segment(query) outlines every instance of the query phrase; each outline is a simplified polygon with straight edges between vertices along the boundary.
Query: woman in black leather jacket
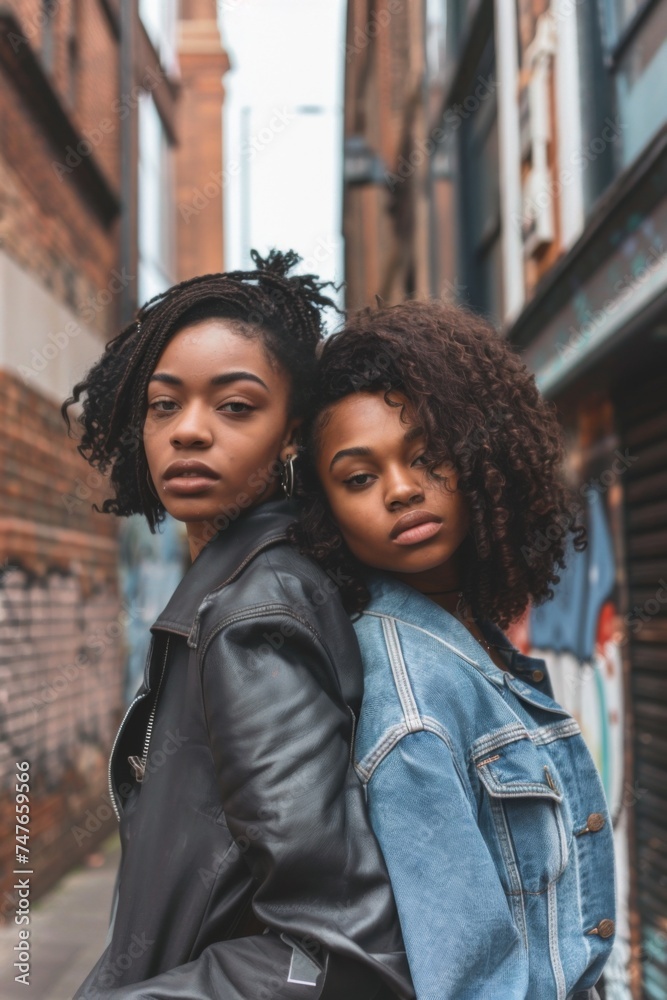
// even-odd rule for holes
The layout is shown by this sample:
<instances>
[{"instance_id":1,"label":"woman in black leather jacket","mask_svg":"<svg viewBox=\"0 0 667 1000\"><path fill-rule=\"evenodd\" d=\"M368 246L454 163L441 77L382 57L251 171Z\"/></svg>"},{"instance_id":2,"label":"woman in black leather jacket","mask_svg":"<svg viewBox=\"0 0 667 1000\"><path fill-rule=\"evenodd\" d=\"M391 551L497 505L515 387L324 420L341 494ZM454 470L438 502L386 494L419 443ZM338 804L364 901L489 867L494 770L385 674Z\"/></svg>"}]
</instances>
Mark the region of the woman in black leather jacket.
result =
<instances>
[{"instance_id":1,"label":"woman in black leather jacket","mask_svg":"<svg viewBox=\"0 0 667 1000\"><path fill-rule=\"evenodd\" d=\"M362 671L354 632L338 596L339 584L290 546L285 531L294 518L290 495L296 434L307 399L326 298L313 276L287 276L297 257L272 253L266 261L254 255L257 271L197 277L151 300L105 351L62 409L83 398L81 452L93 466L109 472L114 493L102 509L122 516L141 511L154 529L166 511L186 524L193 564L155 624L143 684L122 722L111 756L108 780L120 823L122 858L107 948L75 996L82 998L223 1000L414 997L386 869L368 822L362 789L350 763L362 688Z\"/></svg>"}]
</instances>

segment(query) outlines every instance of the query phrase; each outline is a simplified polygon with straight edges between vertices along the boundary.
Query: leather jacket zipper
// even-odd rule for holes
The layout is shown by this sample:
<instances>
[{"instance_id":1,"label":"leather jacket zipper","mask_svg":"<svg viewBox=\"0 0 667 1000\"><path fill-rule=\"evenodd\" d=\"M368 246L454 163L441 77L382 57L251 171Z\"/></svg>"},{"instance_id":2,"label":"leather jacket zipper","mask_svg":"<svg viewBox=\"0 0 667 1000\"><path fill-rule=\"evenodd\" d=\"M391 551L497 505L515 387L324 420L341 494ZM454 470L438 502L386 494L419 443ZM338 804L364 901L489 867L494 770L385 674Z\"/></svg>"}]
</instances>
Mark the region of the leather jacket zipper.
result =
<instances>
[{"instance_id":1,"label":"leather jacket zipper","mask_svg":"<svg viewBox=\"0 0 667 1000\"><path fill-rule=\"evenodd\" d=\"M146 697L148 692L145 692L135 697L128 707L120 725L113 743L109 758L108 771L108 784L110 797L118 822L120 823L121 818L117 803L112 777L112 765L117 744L120 737L126 721L133 709L135 705Z\"/></svg>"},{"instance_id":2,"label":"leather jacket zipper","mask_svg":"<svg viewBox=\"0 0 667 1000\"><path fill-rule=\"evenodd\" d=\"M136 696L129 705L121 722L115 737L110 753L108 767L108 779L109 795L116 817L120 824L121 818L113 784L112 767L116 748L124 728L126 722L133 710L136 704L146 698L150 693L150 691L144 691ZM163 666L163 674L166 664L166 650ZM154 718L155 710L155 706L151 717ZM142 761L136 758L141 766ZM168 638L167 640L167 651L168 649Z\"/></svg>"},{"instance_id":3,"label":"leather jacket zipper","mask_svg":"<svg viewBox=\"0 0 667 1000\"><path fill-rule=\"evenodd\" d=\"M133 770L136 781L140 783L144 780L149 750L159 695L166 667L169 647L169 635L167 637L162 668L153 706L148 721L144 742L143 753L141 758L135 755L128 756L128 762Z\"/></svg>"}]
</instances>

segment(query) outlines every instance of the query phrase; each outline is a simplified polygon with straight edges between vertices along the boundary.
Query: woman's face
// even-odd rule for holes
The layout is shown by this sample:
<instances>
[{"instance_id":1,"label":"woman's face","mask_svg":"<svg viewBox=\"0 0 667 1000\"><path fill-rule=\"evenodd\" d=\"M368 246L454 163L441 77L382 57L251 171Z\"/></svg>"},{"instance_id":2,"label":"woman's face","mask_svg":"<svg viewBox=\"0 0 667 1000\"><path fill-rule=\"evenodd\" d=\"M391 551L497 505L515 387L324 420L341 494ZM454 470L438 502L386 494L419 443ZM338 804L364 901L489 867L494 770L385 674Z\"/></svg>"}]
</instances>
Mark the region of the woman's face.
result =
<instances>
[{"instance_id":1,"label":"woman's face","mask_svg":"<svg viewBox=\"0 0 667 1000\"><path fill-rule=\"evenodd\" d=\"M365 565L392 572L416 586L458 583L457 553L468 531L469 518L466 500L457 488L457 475L452 465L440 466L436 471L446 479L446 484L427 474L424 432L413 422L408 409L387 404L383 392L351 395L330 406L321 425L316 463L318 473L333 515L350 550ZM400 403L408 402L398 393L392 393L389 398Z\"/></svg>"},{"instance_id":2,"label":"woman's face","mask_svg":"<svg viewBox=\"0 0 667 1000\"><path fill-rule=\"evenodd\" d=\"M169 513L186 524L191 545L198 539L198 547L245 509L269 498L277 491L279 460L295 450L291 444L299 421L289 417L290 382L279 366L268 356L261 341L240 336L228 322L214 318L182 329L169 341L159 359L148 386L146 418L142 435L151 478L158 496Z\"/></svg>"}]
</instances>

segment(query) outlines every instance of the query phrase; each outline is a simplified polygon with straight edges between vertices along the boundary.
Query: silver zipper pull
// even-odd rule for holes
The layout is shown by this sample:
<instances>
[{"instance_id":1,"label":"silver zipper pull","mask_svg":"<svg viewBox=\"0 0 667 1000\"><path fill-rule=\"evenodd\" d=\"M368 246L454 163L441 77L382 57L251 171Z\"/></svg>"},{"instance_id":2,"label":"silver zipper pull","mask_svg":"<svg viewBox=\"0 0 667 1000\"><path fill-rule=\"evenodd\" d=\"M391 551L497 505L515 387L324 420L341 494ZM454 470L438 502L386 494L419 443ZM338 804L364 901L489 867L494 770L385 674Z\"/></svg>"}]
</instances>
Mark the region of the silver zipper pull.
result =
<instances>
[{"instance_id":1,"label":"silver zipper pull","mask_svg":"<svg viewBox=\"0 0 667 1000\"><path fill-rule=\"evenodd\" d=\"M135 779L139 783L143 782L145 771L145 765L141 759L135 755L128 756L128 761L133 771Z\"/></svg>"}]
</instances>

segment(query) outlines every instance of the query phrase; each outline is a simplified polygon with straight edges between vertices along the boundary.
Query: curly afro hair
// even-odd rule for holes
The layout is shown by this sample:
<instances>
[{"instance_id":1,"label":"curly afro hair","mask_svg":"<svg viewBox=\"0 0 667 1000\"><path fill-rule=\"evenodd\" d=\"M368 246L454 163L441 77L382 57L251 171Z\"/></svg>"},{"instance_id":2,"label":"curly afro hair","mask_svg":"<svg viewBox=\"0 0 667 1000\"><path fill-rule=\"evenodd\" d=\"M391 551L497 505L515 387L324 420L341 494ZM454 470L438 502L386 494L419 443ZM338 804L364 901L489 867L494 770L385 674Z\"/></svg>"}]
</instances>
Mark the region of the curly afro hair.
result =
<instances>
[{"instance_id":1,"label":"curly afro hair","mask_svg":"<svg viewBox=\"0 0 667 1000\"><path fill-rule=\"evenodd\" d=\"M564 564L570 534L576 551L586 547L584 526L579 522L581 507L562 476L563 445L554 407L541 397L531 373L502 337L483 319L464 308L439 301L410 301L396 306L365 310L350 318L342 331L325 341L319 364L315 408L308 421L306 459L299 476L303 507L300 524L292 530L292 540L305 552L347 581L341 589L347 611L361 612L370 598L364 582L364 567L350 554L332 517L314 469L319 435L332 404L356 392L399 391L407 397L414 419L425 428L431 476L442 462L452 462L458 472L458 489L465 495L470 513L470 534L463 544L464 594L476 615L504 627L521 616L530 601L538 605L551 596Z\"/></svg>"},{"instance_id":2,"label":"curly afro hair","mask_svg":"<svg viewBox=\"0 0 667 1000\"><path fill-rule=\"evenodd\" d=\"M108 343L103 354L63 404L61 411L70 431L69 407L82 400L82 411L76 421L80 429L79 453L104 475L110 470L110 481L115 495L103 502L101 511L123 516L139 513L146 517L152 532L165 515L165 509L149 487L147 462L143 444L143 429L147 408L147 385L166 343L182 328L212 318L228 320L239 335L262 341L264 348L290 379L292 416L304 416L312 402L317 348L323 334L323 309L337 306L322 292L331 282L319 282L314 275L288 274L301 258L292 251L281 253L273 249L265 260L255 251L250 252L257 269L204 275L183 282L154 297L138 310L136 318Z\"/></svg>"}]
</instances>

